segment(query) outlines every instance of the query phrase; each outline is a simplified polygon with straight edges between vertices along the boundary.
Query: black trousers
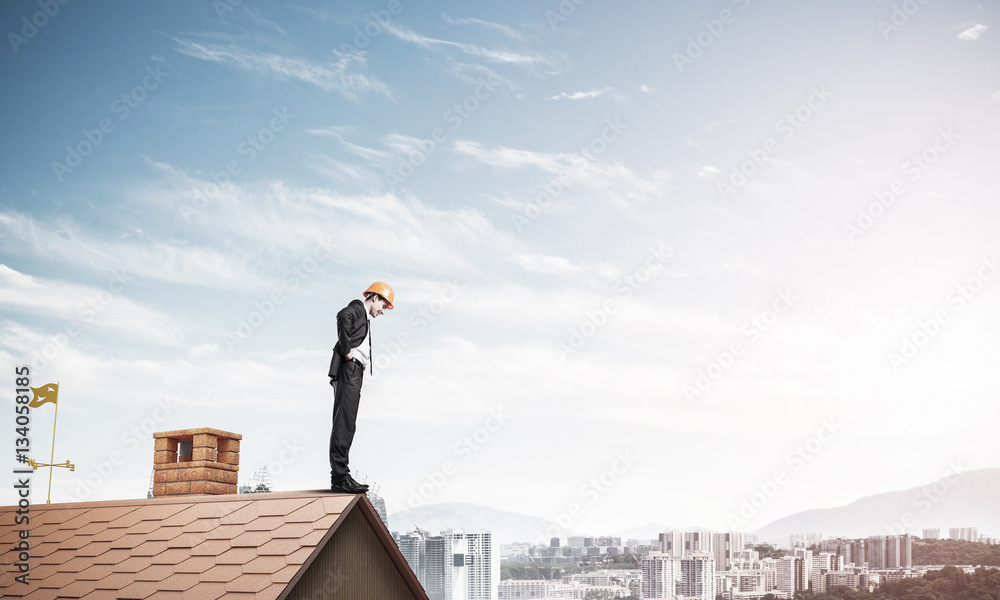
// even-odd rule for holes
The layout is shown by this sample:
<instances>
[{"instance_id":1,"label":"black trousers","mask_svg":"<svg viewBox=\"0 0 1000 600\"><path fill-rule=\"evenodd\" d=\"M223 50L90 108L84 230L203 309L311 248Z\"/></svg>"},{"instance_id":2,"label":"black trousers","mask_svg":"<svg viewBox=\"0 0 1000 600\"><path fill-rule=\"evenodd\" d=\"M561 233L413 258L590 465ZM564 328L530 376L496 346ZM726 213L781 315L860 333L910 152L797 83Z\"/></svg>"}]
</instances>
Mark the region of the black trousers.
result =
<instances>
[{"instance_id":1,"label":"black trousers","mask_svg":"<svg viewBox=\"0 0 1000 600\"><path fill-rule=\"evenodd\" d=\"M354 437L364 372L364 368L357 362L344 360L341 364L337 381L333 383L334 389L334 399L333 418L330 445L331 480L335 480L339 477L350 474L349 463L349 452Z\"/></svg>"}]
</instances>

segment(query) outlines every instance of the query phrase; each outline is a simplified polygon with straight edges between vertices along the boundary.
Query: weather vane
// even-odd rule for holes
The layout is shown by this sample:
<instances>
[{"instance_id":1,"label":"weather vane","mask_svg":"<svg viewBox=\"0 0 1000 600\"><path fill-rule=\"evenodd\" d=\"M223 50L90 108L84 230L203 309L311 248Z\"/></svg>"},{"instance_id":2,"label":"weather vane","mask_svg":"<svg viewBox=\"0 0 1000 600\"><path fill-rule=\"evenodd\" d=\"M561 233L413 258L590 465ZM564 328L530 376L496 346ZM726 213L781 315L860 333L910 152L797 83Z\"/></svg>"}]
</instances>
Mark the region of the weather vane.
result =
<instances>
[{"instance_id":1,"label":"weather vane","mask_svg":"<svg viewBox=\"0 0 1000 600\"><path fill-rule=\"evenodd\" d=\"M37 388L31 388L34 395L33 400L27 405L31 408L38 408L47 403L52 403L56 405L53 423L53 428L52 447L50 459L50 463L40 463L32 459L26 460L34 471L41 467L49 467L50 471L49 483L46 504L50 504L52 477L52 467L62 467L67 468L71 471L75 471L75 466L68 460L63 463L56 464L52 462L54 458L55 435L58 410L58 399L59 383L51 383Z\"/></svg>"}]
</instances>

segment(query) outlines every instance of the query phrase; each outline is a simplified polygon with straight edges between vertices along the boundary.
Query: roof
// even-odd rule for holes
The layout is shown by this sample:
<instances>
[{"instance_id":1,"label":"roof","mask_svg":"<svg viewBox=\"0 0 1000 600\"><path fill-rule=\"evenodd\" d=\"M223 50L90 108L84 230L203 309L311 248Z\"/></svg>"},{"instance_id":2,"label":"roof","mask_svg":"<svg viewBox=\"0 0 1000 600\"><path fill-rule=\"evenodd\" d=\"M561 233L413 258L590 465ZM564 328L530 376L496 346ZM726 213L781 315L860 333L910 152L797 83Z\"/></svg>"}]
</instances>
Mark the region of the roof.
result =
<instances>
[{"instance_id":1,"label":"roof","mask_svg":"<svg viewBox=\"0 0 1000 600\"><path fill-rule=\"evenodd\" d=\"M258 600L279 600L286 597L350 513L360 511L406 584L418 598L427 597L365 495L334 494L321 490L256 494L160 498L30 506L30 524L13 526L16 507L0 507L0 543L7 566L15 563L20 529L28 527L30 548L30 587L18 582L10 570L0 575L0 596L29 599L74 598L90 600L114 598L150 599L196 598L200 600L251 598Z\"/></svg>"}]
</instances>

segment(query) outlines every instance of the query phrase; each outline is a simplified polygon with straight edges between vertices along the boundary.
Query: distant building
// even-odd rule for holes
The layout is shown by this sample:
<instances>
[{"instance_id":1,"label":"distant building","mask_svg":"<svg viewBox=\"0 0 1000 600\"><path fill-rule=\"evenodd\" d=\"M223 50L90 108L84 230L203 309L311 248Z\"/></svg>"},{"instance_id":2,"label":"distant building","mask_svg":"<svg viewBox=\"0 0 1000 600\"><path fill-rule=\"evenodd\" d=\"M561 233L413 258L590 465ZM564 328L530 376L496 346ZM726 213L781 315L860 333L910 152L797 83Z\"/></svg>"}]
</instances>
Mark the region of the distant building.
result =
<instances>
[{"instance_id":1,"label":"distant building","mask_svg":"<svg viewBox=\"0 0 1000 600\"><path fill-rule=\"evenodd\" d=\"M899 535L875 536L867 538L868 554L868 569L873 570L907 568L912 567L912 537L909 533Z\"/></svg>"},{"instance_id":2,"label":"distant building","mask_svg":"<svg viewBox=\"0 0 1000 600\"><path fill-rule=\"evenodd\" d=\"M804 562L803 558L791 556L785 556L780 559L778 563L777 582L777 588L784 598L792 598L796 592L806 591L807 581Z\"/></svg>"},{"instance_id":3,"label":"distant building","mask_svg":"<svg viewBox=\"0 0 1000 600\"><path fill-rule=\"evenodd\" d=\"M498 587L498 600L507 600L540 599L550 597L551 588L552 582L547 580L506 580L501 582Z\"/></svg>"},{"instance_id":4,"label":"distant building","mask_svg":"<svg viewBox=\"0 0 1000 600\"><path fill-rule=\"evenodd\" d=\"M640 598L673 598L676 593L677 583L679 572L679 560L666 553L651 553L643 557L641 564L641 579Z\"/></svg>"},{"instance_id":5,"label":"distant building","mask_svg":"<svg viewBox=\"0 0 1000 600\"><path fill-rule=\"evenodd\" d=\"M714 558L711 554L703 552L697 552L680 559L680 580L677 587L677 595L687 598L696 598L700 600L716 600L716 587L714 563Z\"/></svg>"},{"instance_id":6,"label":"distant building","mask_svg":"<svg viewBox=\"0 0 1000 600\"><path fill-rule=\"evenodd\" d=\"M980 541L977 527L966 527L962 528L949 528L949 538L953 540L962 540L976 542Z\"/></svg>"},{"instance_id":7,"label":"distant building","mask_svg":"<svg viewBox=\"0 0 1000 600\"><path fill-rule=\"evenodd\" d=\"M683 532L671 531L666 531L659 534L660 552L668 555L673 558L681 558L684 554L684 536Z\"/></svg>"},{"instance_id":8,"label":"distant building","mask_svg":"<svg viewBox=\"0 0 1000 600\"><path fill-rule=\"evenodd\" d=\"M733 563L737 553L742 551L744 546L743 534L738 532L728 532L724 533L712 533L713 538L712 543L714 554L715 567L716 571L728 571Z\"/></svg>"},{"instance_id":9,"label":"distant building","mask_svg":"<svg viewBox=\"0 0 1000 600\"><path fill-rule=\"evenodd\" d=\"M452 594L444 600L497 600L497 589L499 577L499 559L494 550L491 532L467 533L459 529L442 532L442 537L449 541L451 549Z\"/></svg>"},{"instance_id":10,"label":"distant building","mask_svg":"<svg viewBox=\"0 0 1000 600\"><path fill-rule=\"evenodd\" d=\"M940 528L929 528L927 529L923 529L922 534L922 539L931 539L936 540L940 539Z\"/></svg>"},{"instance_id":11,"label":"distant building","mask_svg":"<svg viewBox=\"0 0 1000 600\"><path fill-rule=\"evenodd\" d=\"M821 587L814 593L825 593L835 587L846 587L855 591L863 590L867 591L867 584L863 585L863 579L867 580L867 572L862 573L862 569L851 569L840 571L832 571L825 574L821 583Z\"/></svg>"},{"instance_id":12,"label":"distant building","mask_svg":"<svg viewBox=\"0 0 1000 600\"><path fill-rule=\"evenodd\" d=\"M387 527L388 525L388 520L385 502L376 492L369 491L367 495L372 504L375 508L380 518Z\"/></svg>"},{"instance_id":13,"label":"distant building","mask_svg":"<svg viewBox=\"0 0 1000 600\"><path fill-rule=\"evenodd\" d=\"M813 561L814 559L812 550L800 547L793 549L792 556L802 559L803 563L803 590L808 589L810 579L813 569Z\"/></svg>"},{"instance_id":14,"label":"distant building","mask_svg":"<svg viewBox=\"0 0 1000 600\"><path fill-rule=\"evenodd\" d=\"M749 549L745 549L737 551L733 555L733 561L754 561L759 560L759 552L755 550Z\"/></svg>"},{"instance_id":15,"label":"distant building","mask_svg":"<svg viewBox=\"0 0 1000 600\"><path fill-rule=\"evenodd\" d=\"M806 547L810 545L815 544L824 539L825 535L822 533L802 533L798 534L792 534L790 537L791 548L802 547Z\"/></svg>"},{"instance_id":16,"label":"distant building","mask_svg":"<svg viewBox=\"0 0 1000 600\"><path fill-rule=\"evenodd\" d=\"M820 552L824 552L836 554L840 557L842 566L846 566L852 564L858 567L864 567L867 561L866 544L865 539L854 539L836 538L819 541L819 546Z\"/></svg>"},{"instance_id":17,"label":"distant building","mask_svg":"<svg viewBox=\"0 0 1000 600\"><path fill-rule=\"evenodd\" d=\"M418 578L431 600L497 600L499 581L499 556L495 550L490 532L477 532L469 533L459 530L446 530L437 536L431 536L423 531L397 536L397 542L404 557Z\"/></svg>"},{"instance_id":18,"label":"distant building","mask_svg":"<svg viewBox=\"0 0 1000 600\"><path fill-rule=\"evenodd\" d=\"M831 572L840 571L842 566L841 557L837 554L824 552L820 552L813 560L813 564L810 573L810 586L814 594L817 594L825 591L824 587L825 575Z\"/></svg>"}]
</instances>

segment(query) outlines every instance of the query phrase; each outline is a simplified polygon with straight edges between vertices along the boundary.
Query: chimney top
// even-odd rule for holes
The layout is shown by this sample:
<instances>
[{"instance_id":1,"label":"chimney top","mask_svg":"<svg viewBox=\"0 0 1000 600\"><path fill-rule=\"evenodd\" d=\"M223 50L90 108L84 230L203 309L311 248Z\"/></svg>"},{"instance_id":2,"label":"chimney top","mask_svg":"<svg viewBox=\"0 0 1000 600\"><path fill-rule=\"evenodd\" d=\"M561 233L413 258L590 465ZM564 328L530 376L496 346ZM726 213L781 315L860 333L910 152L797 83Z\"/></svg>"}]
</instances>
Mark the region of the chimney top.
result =
<instances>
[{"instance_id":1,"label":"chimney top","mask_svg":"<svg viewBox=\"0 0 1000 600\"><path fill-rule=\"evenodd\" d=\"M237 490L239 448L242 435L212 428L205 427L154 433L154 474L153 497L236 494Z\"/></svg>"}]
</instances>

